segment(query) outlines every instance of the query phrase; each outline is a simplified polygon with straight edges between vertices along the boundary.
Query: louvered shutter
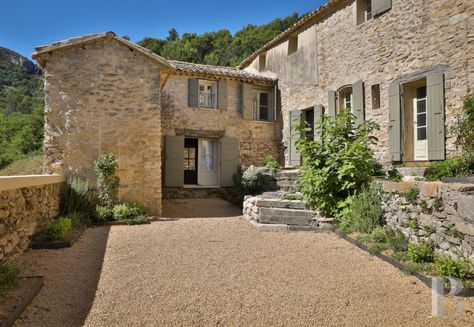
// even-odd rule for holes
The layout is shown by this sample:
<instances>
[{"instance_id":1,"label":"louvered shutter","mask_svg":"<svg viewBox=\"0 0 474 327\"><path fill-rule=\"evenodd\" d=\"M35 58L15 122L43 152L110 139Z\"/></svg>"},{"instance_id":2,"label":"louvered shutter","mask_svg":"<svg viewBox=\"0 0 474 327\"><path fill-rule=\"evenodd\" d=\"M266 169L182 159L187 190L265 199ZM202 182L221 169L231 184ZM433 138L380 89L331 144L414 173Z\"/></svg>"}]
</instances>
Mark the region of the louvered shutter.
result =
<instances>
[{"instance_id":1,"label":"louvered shutter","mask_svg":"<svg viewBox=\"0 0 474 327\"><path fill-rule=\"evenodd\" d=\"M239 140L235 138L223 137L220 141L221 164L220 169L220 182L221 186L233 186L233 175L238 172L239 160Z\"/></svg>"},{"instance_id":2,"label":"louvered shutter","mask_svg":"<svg viewBox=\"0 0 474 327\"><path fill-rule=\"evenodd\" d=\"M443 73L434 73L427 76L427 128L428 150L428 160L445 160L445 117L444 85Z\"/></svg>"},{"instance_id":3,"label":"louvered shutter","mask_svg":"<svg viewBox=\"0 0 474 327\"><path fill-rule=\"evenodd\" d=\"M329 91L328 92L328 116L335 116L336 114L336 92L332 90L331 90Z\"/></svg>"},{"instance_id":4,"label":"louvered shutter","mask_svg":"<svg viewBox=\"0 0 474 327\"><path fill-rule=\"evenodd\" d=\"M323 120L323 106L321 105L316 105L314 108L314 140L318 140L321 136L321 131L319 127L319 123L320 125L322 118Z\"/></svg>"},{"instance_id":5,"label":"louvered shutter","mask_svg":"<svg viewBox=\"0 0 474 327\"><path fill-rule=\"evenodd\" d=\"M297 110L293 110L295 111L290 111L289 116L289 125L290 129L289 134L289 139L288 146L290 166L295 167L300 166L301 162L301 156L297 149L296 144L300 136L300 132L297 128L301 126L301 111Z\"/></svg>"},{"instance_id":6,"label":"louvered shutter","mask_svg":"<svg viewBox=\"0 0 474 327\"><path fill-rule=\"evenodd\" d=\"M365 118L364 99L364 86L363 81L359 80L352 85L353 99L353 105L352 112L356 117L356 123L358 124L362 124Z\"/></svg>"},{"instance_id":7,"label":"louvered shutter","mask_svg":"<svg viewBox=\"0 0 474 327\"><path fill-rule=\"evenodd\" d=\"M371 0L371 4L372 14L373 17L382 13L390 9L391 9L391 0Z\"/></svg>"},{"instance_id":8,"label":"louvered shutter","mask_svg":"<svg viewBox=\"0 0 474 327\"><path fill-rule=\"evenodd\" d=\"M389 141L390 161L401 161L401 112L400 89L400 84L394 84L389 87Z\"/></svg>"},{"instance_id":9,"label":"louvered shutter","mask_svg":"<svg viewBox=\"0 0 474 327\"><path fill-rule=\"evenodd\" d=\"M174 186L172 187L182 186L184 183L184 136L165 136L165 186Z\"/></svg>"},{"instance_id":10,"label":"louvered shutter","mask_svg":"<svg viewBox=\"0 0 474 327\"><path fill-rule=\"evenodd\" d=\"M252 87L251 85L246 83L242 83L241 86L242 99L241 97L242 115L245 120L246 119L250 120L254 119L254 108L253 110L254 102L254 96L253 92Z\"/></svg>"},{"instance_id":11,"label":"louvered shutter","mask_svg":"<svg viewBox=\"0 0 474 327\"><path fill-rule=\"evenodd\" d=\"M225 81L219 81L217 85L218 91L218 108L221 109L226 110L227 108L227 82Z\"/></svg>"},{"instance_id":12,"label":"louvered shutter","mask_svg":"<svg viewBox=\"0 0 474 327\"><path fill-rule=\"evenodd\" d=\"M195 79L188 79L188 106L191 107L198 107L199 105L199 80Z\"/></svg>"}]
</instances>

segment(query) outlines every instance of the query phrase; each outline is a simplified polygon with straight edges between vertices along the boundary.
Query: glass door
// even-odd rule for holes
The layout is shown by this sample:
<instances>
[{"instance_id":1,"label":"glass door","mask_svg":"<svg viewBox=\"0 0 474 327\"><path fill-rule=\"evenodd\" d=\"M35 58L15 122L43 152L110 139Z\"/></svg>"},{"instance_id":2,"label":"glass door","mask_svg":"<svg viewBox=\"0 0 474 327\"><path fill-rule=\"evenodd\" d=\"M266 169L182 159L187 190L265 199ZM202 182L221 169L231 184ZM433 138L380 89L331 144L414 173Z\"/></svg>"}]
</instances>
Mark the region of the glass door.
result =
<instances>
[{"instance_id":1,"label":"glass door","mask_svg":"<svg viewBox=\"0 0 474 327\"><path fill-rule=\"evenodd\" d=\"M428 160L428 153L427 130L427 107L426 86L416 88L416 96L413 101L413 112L414 134L414 161L424 161Z\"/></svg>"},{"instance_id":2,"label":"glass door","mask_svg":"<svg viewBox=\"0 0 474 327\"><path fill-rule=\"evenodd\" d=\"M198 184L204 186L218 186L218 151L217 140L211 139L199 139L199 154L198 177Z\"/></svg>"}]
</instances>

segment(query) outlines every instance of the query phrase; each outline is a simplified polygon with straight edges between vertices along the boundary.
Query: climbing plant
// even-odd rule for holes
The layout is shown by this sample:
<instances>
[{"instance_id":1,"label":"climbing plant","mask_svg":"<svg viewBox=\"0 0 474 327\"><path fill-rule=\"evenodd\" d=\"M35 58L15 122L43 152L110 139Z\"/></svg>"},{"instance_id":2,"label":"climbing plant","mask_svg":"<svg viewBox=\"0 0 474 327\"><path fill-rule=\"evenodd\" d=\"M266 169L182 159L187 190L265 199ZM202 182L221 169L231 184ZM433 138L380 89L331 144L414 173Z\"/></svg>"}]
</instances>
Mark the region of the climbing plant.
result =
<instances>
[{"instance_id":1,"label":"climbing plant","mask_svg":"<svg viewBox=\"0 0 474 327\"><path fill-rule=\"evenodd\" d=\"M102 154L99 158L94 161L94 169L97 175L97 188L99 201L100 205L104 206L111 209L116 202L117 202L118 192L120 182L119 177L115 175L117 167L117 160L114 154L109 153L105 154Z\"/></svg>"}]
</instances>

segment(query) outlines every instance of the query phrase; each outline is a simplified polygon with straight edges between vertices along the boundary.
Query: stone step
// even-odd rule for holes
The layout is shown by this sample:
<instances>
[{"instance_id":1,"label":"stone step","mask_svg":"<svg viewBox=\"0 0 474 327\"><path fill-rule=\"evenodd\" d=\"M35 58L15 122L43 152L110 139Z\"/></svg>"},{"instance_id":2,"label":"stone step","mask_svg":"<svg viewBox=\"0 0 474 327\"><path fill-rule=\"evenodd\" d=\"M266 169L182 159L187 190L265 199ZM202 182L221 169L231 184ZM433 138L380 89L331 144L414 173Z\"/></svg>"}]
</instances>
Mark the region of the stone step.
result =
<instances>
[{"instance_id":1,"label":"stone step","mask_svg":"<svg viewBox=\"0 0 474 327\"><path fill-rule=\"evenodd\" d=\"M300 210L277 208L260 208L259 217L259 223L276 224L299 225L301 226L310 225L312 221L316 214L314 211L308 210Z\"/></svg>"},{"instance_id":2,"label":"stone step","mask_svg":"<svg viewBox=\"0 0 474 327\"><path fill-rule=\"evenodd\" d=\"M397 171L403 176L414 176L423 177L427 167L396 167Z\"/></svg>"},{"instance_id":3,"label":"stone step","mask_svg":"<svg viewBox=\"0 0 474 327\"><path fill-rule=\"evenodd\" d=\"M306 210L306 205L304 202L297 200L272 199L258 199L255 203L256 206L263 208L282 208L287 209L302 210Z\"/></svg>"}]
</instances>

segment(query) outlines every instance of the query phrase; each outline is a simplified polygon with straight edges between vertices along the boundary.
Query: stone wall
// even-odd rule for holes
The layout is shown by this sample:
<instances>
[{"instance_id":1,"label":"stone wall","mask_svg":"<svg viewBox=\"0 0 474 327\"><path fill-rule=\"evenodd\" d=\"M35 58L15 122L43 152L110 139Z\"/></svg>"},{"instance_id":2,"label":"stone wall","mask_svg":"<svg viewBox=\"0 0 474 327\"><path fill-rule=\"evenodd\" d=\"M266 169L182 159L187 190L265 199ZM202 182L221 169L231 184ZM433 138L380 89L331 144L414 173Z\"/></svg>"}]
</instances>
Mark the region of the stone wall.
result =
<instances>
[{"instance_id":1,"label":"stone wall","mask_svg":"<svg viewBox=\"0 0 474 327\"><path fill-rule=\"evenodd\" d=\"M163 135L175 135L177 130L187 130L224 131L225 136L240 139L240 164L245 166L254 165L264 165L266 161L266 155L272 154L276 159L280 157L280 138L275 122L267 122L247 120L243 119L240 107L241 81L227 80L227 109L215 109L193 108L188 106L188 79L199 77L175 75L169 77L162 93L162 129Z\"/></svg>"},{"instance_id":2,"label":"stone wall","mask_svg":"<svg viewBox=\"0 0 474 327\"><path fill-rule=\"evenodd\" d=\"M118 159L118 175L121 180L119 196L122 201L135 201L143 205L150 214L161 215L161 122L160 99L160 65L148 57L114 39L107 38L88 43L78 47L66 48L42 55L42 59L45 63L45 132L44 151L45 155L44 172L79 176L89 179L94 185L95 175L93 168L93 162L100 154L108 152L114 153Z\"/></svg>"},{"instance_id":3,"label":"stone wall","mask_svg":"<svg viewBox=\"0 0 474 327\"><path fill-rule=\"evenodd\" d=\"M464 98L474 91L474 45L472 31L474 24L474 6L471 1L453 0L393 0L391 9L380 16L359 25L356 24L356 0L343 2L337 10L313 23L317 40L311 45L315 48L316 56L304 58L309 61L316 61L317 73L317 83L308 86L303 79L298 83L289 83L285 77L278 75L282 106L283 140L286 146L288 131L288 111L298 109L302 110L308 107L321 104L327 109L329 90L337 90L343 86L360 80L364 81L366 118L376 121L382 127L376 135L381 141L375 150L377 158L383 163L389 163L388 138L389 123L388 110L388 88L392 82L407 75L427 71L435 65L445 65L446 126L451 126L462 105ZM381 102L380 108L372 108L371 86L379 83ZM447 127L446 133L447 156L455 154L453 133ZM257 59L247 69L255 72ZM276 72L268 71L268 75L274 77Z\"/></svg>"},{"instance_id":4,"label":"stone wall","mask_svg":"<svg viewBox=\"0 0 474 327\"><path fill-rule=\"evenodd\" d=\"M401 231L413 242L425 241L434 244L436 253L454 257L466 257L474 264L474 184L449 184L438 182L384 182L384 189L388 194L383 205L384 219L388 225ZM407 192L416 194L417 189L419 193L415 201L411 201Z\"/></svg>"},{"instance_id":5,"label":"stone wall","mask_svg":"<svg viewBox=\"0 0 474 327\"><path fill-rule=\"evenodd\" d=\"M0 262L7 260L24 251L29 245L30 236L41 229L49 225L59 213L60 207L60 195L63 185L63 181L58 182L59 178L47 176L41 176L40 178L46 184L30 183L31 179L28 175L20 177L10 177L8 178L0 177L0 221ZM7 183L12 183L19 182L25 187L10 189L9 187L5 187Z\"/></svg>"}]
</instances>

